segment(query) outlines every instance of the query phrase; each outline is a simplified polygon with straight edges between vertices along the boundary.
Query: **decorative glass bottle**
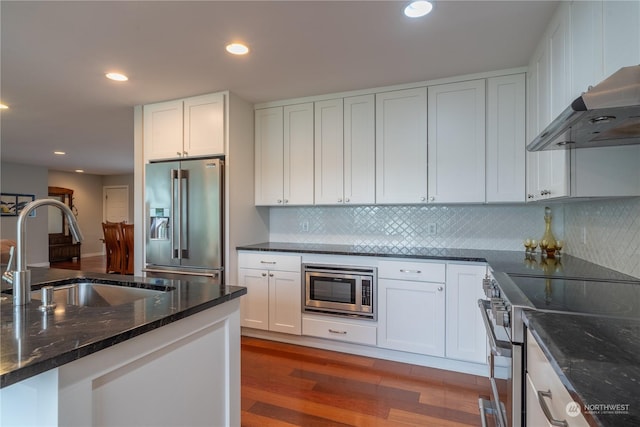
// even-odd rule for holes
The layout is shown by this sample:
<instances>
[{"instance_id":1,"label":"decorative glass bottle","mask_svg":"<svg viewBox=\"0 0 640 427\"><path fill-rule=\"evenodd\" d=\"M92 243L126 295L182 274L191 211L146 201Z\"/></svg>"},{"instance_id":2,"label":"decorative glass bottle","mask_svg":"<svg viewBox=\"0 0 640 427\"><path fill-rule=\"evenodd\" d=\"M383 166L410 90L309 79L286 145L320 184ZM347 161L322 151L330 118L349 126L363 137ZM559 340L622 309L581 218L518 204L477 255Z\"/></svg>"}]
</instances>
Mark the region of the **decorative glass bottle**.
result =
<instances>
[{"instance_id":1,"label":"decorative glass bottle","mask_svg":"<svg viewBox=\"0 0 640 427\"><path fill-rule=\"evenodd\" d=\"M553 257L555 253L557 242L553 234L552 229L552 219L551 210L549 207L545 207L545 214L544 218L545 222L545 230L544 234L540 240L540 245L543 250L543 254L545 250L548 256Z\"/></svg>"}]
</instances>

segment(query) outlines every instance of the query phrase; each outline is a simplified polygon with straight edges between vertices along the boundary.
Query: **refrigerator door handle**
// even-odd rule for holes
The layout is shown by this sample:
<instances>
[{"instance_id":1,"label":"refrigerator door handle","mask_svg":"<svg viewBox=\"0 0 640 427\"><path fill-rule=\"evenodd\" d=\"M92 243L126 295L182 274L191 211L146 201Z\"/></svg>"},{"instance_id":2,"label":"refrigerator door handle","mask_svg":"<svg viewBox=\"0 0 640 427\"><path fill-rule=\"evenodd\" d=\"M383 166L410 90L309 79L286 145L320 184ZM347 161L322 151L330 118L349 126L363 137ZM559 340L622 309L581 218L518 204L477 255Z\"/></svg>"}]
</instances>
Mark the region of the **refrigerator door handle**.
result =
<instances>
[{"instance_id":1,"label":"refrigerator door handle","mask_svg":"<svg viewBox=\"0 0 640 427\"><path fill-rule=\"evenodd\" d=\"M178 236L178 259L189 258L189 241L188 237L189 233L189 206L190 202L189 197L189 170L185 169L179 169L178 172L179 183L178 194L178 204L180 207L180 228ZM184 181L184 195L183 192L183 179ZM183 236L185 237L183 242Z\"/></svg>"},{"instance_id":2,"label":"refrigerator door handle","mask_svg":"<svg viewBox=\"0 0 640 427\"><path fill-rule=\"evenodd\" d=\"M176 227L175 220L176 216L175 195L175 183L178 178L178 169L171 169L170 172L171 192L170 203L170 213L171 217L170 226L170 234L171 258L174 259L179 258L179 250L177 253L174 238ZM180 202L178 200L178 207Z\"/></svg>"}]
</instances>

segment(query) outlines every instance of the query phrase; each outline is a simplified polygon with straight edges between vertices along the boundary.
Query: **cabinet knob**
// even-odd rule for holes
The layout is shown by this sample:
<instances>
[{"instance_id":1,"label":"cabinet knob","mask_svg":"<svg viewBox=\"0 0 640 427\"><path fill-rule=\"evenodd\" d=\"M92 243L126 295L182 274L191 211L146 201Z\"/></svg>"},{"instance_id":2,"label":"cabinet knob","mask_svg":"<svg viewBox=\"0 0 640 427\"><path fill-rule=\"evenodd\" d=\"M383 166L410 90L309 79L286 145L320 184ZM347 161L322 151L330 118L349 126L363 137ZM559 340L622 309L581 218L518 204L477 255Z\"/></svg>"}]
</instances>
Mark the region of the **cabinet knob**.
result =
<instances>
[{"instance_id":1,"label":"cabinet knob","mask_svg":"<svg viewBox=\"0 0 640 427\"><path fill-rule=\"evenodd\" d=\"M280 204L282 203L282 200L281 199L277 199L277 203Z\"/></svg>"},{"instance_id":2,"label":"cabinet knob","mask_svg":"<svg viewBox=\"0 0 640 427\"><path fill-rule=\"evenodd\" d=\"M274 274L273 273L269 273L269 277L274 277Z\"/></svg>"},{"instance_id":3,"label":"cabinet knob","mask_svg":"<svg viewBox=\"0 0 640 427\"><path fill-rule=\"evenodd\" d=\"M288 203L288 199L284 199L284 203L287 204Z\"/></svg>"},{"instance_id":4,"label":"cabinet knob","mask_svg":"<svg viewBox=\"0 0 640 427\"><path fill-rule=\"evenodd\" d=\"M182 156L182 153L180 152L176 152L177 156L180 157Z\"/></svg>"},{"instance_id":5,"label":"cabinet knob","mask_svg":"<svg viewBox=\"0 0 640 427\"><path fill-rule=\"evenodd\" d=\"M345 203L349 203L350 201L350 199L349 198L345 198Z\"/></svg>"},{"instance_id":6,"label":"cabinet knob","mask_svg":"<svg viewBox=\"0 0 640 427\"><path fill-rule=\"evenodd\" d=\"M186 157L188 156L188 152L184 151L183 152L183 156Z\"/></svg>"},{"instance_id":7,"label":"cabinet knob","mask_svg":"<svg viewBox=\"0 0 640 427\"><path fill-rule=\"evenodd\" d=\"M529 199L533 199L534 197L534 195L532 194L528 194L527 197Z\"/></svg>"},{"instance_id":8,"label":"cabinet knob","mask_svg":"<svg viewBox=\"0 0 640 427\"><path fill-rule=\"evenodd\" d=\"M426 200L426 198L425 197L421 197L420 200L420 201L425 202Z\"/></svg>"},{"instance_id":9,"label":"cabinet knob","mask_svg":"<svg viewBox=\"0 0 640 427\"><path fill-rule=\"evenodd\" d=\"M338 203L342 203L342 199L338 199L337 201Z\"/></svg>"},{"instance_id":10,"label":"cabinet knob","mask_svg":"<svg viewBox=\"0 0 640 427\"><path fill-rule=\"evenodd\" d=\"M267 275L268 274L263 272L262 275L262 277L266 277Z\"/></svg>"},{"instance_id":11,"label":"cabinet knob","mask_svg":"<svg viewBox=\"0 0 640 427\"><path fill-rule=\"evenodd\" d=\"M442 291L445 289L441 286L437 288L438 291Z\"/></svg>"},{"instance_id":12,"label":"cabinet knob","mask_svg":"<svg viewBox=\"0 0 640 427\"><path fill-rule=\"evenodd\" d=\"M432 197L429 197L429 201L431 202L435 201L435 197L434 196L430 196Z\"/></svg>"}]
</instances>

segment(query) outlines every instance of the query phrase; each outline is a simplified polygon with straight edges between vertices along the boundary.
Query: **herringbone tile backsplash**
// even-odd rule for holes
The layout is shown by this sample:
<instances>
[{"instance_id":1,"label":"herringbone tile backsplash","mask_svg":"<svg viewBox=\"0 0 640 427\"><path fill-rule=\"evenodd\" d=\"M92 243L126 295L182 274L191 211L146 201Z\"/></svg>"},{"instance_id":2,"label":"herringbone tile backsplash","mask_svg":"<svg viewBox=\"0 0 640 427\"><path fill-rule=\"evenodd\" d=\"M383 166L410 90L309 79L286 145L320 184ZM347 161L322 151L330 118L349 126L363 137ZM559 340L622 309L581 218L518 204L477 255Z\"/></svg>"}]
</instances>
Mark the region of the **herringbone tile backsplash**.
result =
<instances>
[{"instance_id":1,"label":"herringbone tile backsplash","mask_svg":"<svg viewBox=\"0 0 640 427\"><path fill-rule=\"evenodd\" d=\"M348 244L401 247L440 247L469 249L524 250L522 243L526 237L539 239L544 231L544 206L517 205L449 205L411 206L302 207L270 208L270 240L282 242ZM553 206L554 232L558 236L563 236L563 208ZM435 224L435 234L429 234L429 224ZM309 230L304 231L306 222Z\"/></svg>"}]
</instances>

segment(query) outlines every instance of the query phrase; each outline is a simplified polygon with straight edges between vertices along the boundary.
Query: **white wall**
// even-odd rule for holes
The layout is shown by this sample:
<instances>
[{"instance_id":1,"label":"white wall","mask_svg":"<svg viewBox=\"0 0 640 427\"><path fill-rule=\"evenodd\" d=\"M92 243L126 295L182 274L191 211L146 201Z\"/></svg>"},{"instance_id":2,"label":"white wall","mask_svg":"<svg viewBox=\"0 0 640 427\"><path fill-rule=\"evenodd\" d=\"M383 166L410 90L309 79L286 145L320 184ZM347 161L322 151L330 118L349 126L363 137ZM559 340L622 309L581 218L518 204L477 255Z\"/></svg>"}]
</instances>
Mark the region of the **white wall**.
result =
<instances>
[{"instance_id":1,"label":"white wall","mask_svg":"<svg viewBox=\"0 0 640 427\"><path fill-rule=\"evenodd\" d=\"M3 162L0 166L0 188L3 193L34 194L36 199L48 197L48 173L46 168L35 166L22 165ZM28 265L48 265L48 217L46 209L40 208L36 210L36 216L27 218L26 225L26 239L28 251L27 258ZM1 217L0 224L0 238L16 240L17 236L17 216Z\"/></svg>"}]
</instances>

